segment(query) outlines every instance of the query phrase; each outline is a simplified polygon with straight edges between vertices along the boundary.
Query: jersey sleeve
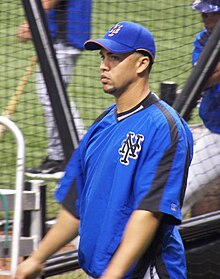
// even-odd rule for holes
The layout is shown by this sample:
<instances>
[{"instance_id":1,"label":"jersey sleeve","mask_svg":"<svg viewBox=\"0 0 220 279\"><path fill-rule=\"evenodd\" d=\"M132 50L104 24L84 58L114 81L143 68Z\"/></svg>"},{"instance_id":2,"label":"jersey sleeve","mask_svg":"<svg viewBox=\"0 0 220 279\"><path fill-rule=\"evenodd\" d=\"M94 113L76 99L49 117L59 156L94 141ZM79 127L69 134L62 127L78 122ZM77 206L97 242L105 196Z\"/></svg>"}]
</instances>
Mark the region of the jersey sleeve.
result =
<instances>
[{"instance_id":1,"label":"jersey sleeve","mask_svg":"<svg viewBox=\"0 0 220 279\"><path fill-rule=\"evenodd\" d=\"M198 33L194 42L194 48L192 54L192 64L193 66L196 65L197 62L204 48L204 47L208 40L209 35L208 34L205 29L203 30L199 33Z\"/></svg>"},{"instance_id":2,"label":"jersey sleeve","mask_svg":"<svg viewBox=\"0 0 220 279\"><path fill-rule=\"evenodd\" d=\"M79 200L83 185L82 171L81 167L80 150L81 149L77 148L71 157L66 167L64 176L59 182L56 188L54 196L57 201L62 204L62 206L77 218L80 218L79 213Z\"/></svg>"}]
</instances>

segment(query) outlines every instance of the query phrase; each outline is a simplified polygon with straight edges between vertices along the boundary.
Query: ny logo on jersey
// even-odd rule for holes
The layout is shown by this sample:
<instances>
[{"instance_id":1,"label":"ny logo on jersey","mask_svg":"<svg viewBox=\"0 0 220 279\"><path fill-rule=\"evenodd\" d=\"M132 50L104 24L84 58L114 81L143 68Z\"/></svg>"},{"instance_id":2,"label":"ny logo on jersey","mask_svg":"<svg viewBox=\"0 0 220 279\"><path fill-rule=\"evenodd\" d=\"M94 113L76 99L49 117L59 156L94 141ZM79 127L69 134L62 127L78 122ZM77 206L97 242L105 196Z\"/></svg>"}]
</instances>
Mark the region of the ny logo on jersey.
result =
<instances>
[{"instance_id":1,"label":"ny logo on jersey","mask_svg":"<svg viewBox=\"0 0 220 279\"><path fill-rule=\"evenodd\" d=\"M122 157L120 160L121 163L125 165L128 165L129 163L129 158L136 159L138 158L138 153L141 149L141 142L145 141L144 140L144 136L139 134L135 135L132 131L127 134L127 138L122 142L122 145L118 152ZM134 140L135 137L135 142Z\"/></svg>"},{"instance_id":2,"label":"ny logo on jersey","mask_svg":"<svg viewBox=\"0 0 220 279\"><path fill-rule=\"evenodd\" d=\"M123 26L123 25L116 24L114 27L113 26L109 32L108 36L112 36L111 37L118 33L121 29Z\"/></svg>"}]
</instances>

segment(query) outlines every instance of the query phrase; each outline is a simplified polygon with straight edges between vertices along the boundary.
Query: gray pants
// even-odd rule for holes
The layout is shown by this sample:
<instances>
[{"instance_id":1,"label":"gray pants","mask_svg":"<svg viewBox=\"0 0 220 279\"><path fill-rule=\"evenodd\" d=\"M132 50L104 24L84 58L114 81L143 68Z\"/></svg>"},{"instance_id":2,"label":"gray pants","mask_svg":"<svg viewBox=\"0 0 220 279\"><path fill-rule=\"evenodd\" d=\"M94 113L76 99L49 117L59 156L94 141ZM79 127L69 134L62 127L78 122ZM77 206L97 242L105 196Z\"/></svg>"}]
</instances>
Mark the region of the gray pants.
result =
<instances>
[{"instance_id":1,"label":"gray pants","mask_svg":"<svg viewBox=\"0 0 220 279\"><path fill-rule=\"evenodd\" d=\"M53 113L50 100L44 80L43 75L38 66L36 76L36 88L37 94L40 100L44 110L45 124L48 136L48 142L47 151L49 159L56 160L64 160L64 155L62 145L59 136L58 130ZM59 43L54 45L54 48L56 52L56 55L61 72L63 80L66 86L67 86L72 76L73 69L80 54L80 50L76 49L72 47L68 47L63 44ZM79 115L79 113L74 102L71 103L73 117L75 121L76 127L79 133L80 139L84 133L84 126L82 120Z\"/></svg>"},{"instance_id":2,"label":"gray pants","mask_svg":"<svg viewBox=\"0 0 220 279\"><path fill-rule=\"evenodd\" d=\"M195 144L194 149L194 155L189 171L188 179L185 197L183 205L182 211L183 217L187 213L190 208L201 198L204 196L208 185L215 179L220 175L220 134L212 133L207 129L204 129L204 132L200 135Z\"/></svg>"}]
</instances>

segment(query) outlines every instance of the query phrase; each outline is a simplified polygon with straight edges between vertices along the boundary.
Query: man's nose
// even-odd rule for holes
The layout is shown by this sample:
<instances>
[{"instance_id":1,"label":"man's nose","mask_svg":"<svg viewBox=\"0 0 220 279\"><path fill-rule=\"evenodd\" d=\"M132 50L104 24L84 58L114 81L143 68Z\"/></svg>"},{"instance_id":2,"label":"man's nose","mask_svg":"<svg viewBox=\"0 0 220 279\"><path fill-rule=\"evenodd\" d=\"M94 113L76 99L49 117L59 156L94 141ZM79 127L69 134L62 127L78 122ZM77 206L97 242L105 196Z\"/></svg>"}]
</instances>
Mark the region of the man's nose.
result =
<instances>
[{"instance_id":1,"label":"man's nose","mask_svg":"<svg viewBox=\"0 0 220 279\"><path fill-rule=\"evenodd\" d=\"M109 64L108 59L104 58L101 62L100 65L100 69L103 70L109 69Z\"/></svg>"}]
</instances>

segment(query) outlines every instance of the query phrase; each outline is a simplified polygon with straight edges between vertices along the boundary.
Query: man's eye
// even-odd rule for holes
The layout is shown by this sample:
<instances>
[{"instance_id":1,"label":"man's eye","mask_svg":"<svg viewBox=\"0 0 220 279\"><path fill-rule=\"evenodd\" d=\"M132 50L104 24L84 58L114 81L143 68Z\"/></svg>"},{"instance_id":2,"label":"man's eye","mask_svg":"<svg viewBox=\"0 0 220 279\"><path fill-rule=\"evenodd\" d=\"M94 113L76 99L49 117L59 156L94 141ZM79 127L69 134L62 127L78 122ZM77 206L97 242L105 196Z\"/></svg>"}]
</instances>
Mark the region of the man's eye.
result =
<instances>
[{"instance_id":1,"label":"man's eye","mask_svg":"<svg viewBox=\"0 0 220 279\"><path fill-rule=\"evenodd\" d=\"M110 56L111 60L119 61L120 59L120 57L115 55L112 55Z\"/></svg>"}]
</instances>

